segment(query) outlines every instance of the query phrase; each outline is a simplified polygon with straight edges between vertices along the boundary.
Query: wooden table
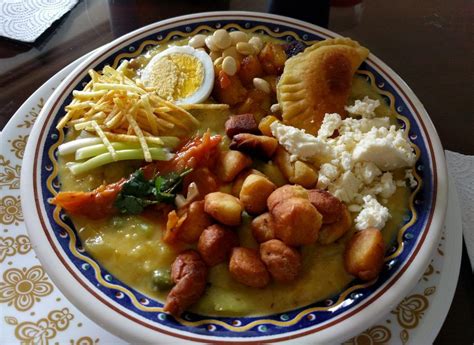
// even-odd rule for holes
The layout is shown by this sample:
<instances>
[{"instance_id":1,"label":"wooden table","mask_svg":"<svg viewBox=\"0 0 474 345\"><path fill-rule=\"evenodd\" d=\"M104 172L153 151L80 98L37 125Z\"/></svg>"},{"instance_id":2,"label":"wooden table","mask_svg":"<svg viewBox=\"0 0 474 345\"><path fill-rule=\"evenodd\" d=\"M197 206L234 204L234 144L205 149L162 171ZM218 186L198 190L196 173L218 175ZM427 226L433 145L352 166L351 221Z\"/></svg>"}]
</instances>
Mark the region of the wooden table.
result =
<instances>
[{"instance_id":1,"label":"wooden table","mask_svg":"<svg viewBox=\"0 0 474 345\"><path fill-rule=\"evenodd\" d=\"M213 10L227 10L274 11L323 25L329 20L329 28L359 41L390 66L405 80L425 105L437 129L445 148L467 154L474 154L473 88L474 55L472 46L474 11L473 2L466 0L406 0L388 1L364 0L363 7L328 7L329 0L319 2L317 10L303 11L297 2L287 3L252 0L182 1L162 2L156 1L84 0L31 45L0 38L0 129L4 127L9 119L26 99L49 78L62 68L79 57L125 33L152 22L178 15ZM435 344L472 344L474 340L474 280L465 248L464 247L461 271L456 293L446 321L436 340Z\"/></svg>"}]
</instances>

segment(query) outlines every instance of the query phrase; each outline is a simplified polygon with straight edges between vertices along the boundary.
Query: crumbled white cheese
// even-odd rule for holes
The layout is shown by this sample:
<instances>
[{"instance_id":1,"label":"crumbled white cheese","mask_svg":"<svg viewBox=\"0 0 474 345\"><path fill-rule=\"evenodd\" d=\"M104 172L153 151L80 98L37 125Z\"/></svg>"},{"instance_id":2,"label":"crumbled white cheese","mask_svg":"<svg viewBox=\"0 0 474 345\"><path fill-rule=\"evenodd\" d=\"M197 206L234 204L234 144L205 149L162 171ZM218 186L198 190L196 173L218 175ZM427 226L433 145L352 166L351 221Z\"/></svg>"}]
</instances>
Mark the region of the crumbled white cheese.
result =
<instances>
[{"instance_id":1,"label":"crumbled white cheese","mask_svg":"<svg viewBox=\"0 0 474 345\"><path fill-rule=\"evenodd\" d=\"M363 100L356 100L353 106L347 106L346 105L345 110L354 115L360 115L363 117L368 118L372 118L376 116L375 111L375 110L380 104L379 100L375 100L369 99L366 95Z\"/></svg>"},{"instance_id":2,"label":"crumbled white cheese","mask_svg":"<svg viewBox=\"0 0 474 345\"><path fill-rule=\"evenodd\" d=\"M398 168L414 166L416 157L410 144L405 138L403 129L397 130L395 126L392 126L388 129L384 127L378 128L373 128L363 136L354 149L352 157L355 162L359 162L363 161L372 162L381 170L393 170Z\"/></svg>"},{"instance_id":3,"label":"crumbled white cheese","mask_svg":"<svg viewBox=\"0 0 474 345\"><path fill-rule=\"evenodd\" d=\"M375 178L376 178L382 175L381 171L374 163L370 162L361 162L355 164L355 173L357 177L361 180L367 185L373 182Z\"/></svg>"},{"instance_id":4,"label":"crumbled white cheese","mask_svg":"<svg viewBox=\"0 0 474 345\"><path fill-rule=\"evenodd\" d=\"M390 119L387 117L373 118L369 119L365 118L358 119L349 117L343 120L339 129L340 134L350 133L357 134L361 134L369 132L373 128L380 128L384 127L388 128L390 125Z\"/></svg>"},{"instance_id":5,"label":"crumbled white cheese","mask_svg":"<svg viewBox=\"0 0 474 345\"><path fill-rule=\"evenodd\" d=\"M394 194L396 190L396 185L393 179L393 175L389 172L387 172L382 175L380 182L380 195L384 198L388 198Z\"/></svg>"},{"instance_id":6,"label":"crumbled white cheese","mask_svg":"<svg viewBox=\"0 0 474 345\"><path fill-rule=\"evenodd\" d=\"M339 128L342 122L341 116L340 115L336 113L331 113L333 114L326 114L324 119L318 132L318 138L328 138L332 136L335 130Z\"/></svg>"},{"instance_id":7,"label":"crumbled white cheese","mask_svg":"<svg viewBox=\"0 0 474 345\"><path fill-rule=\"evenodd\" d=\"M339 172L338 167L334 165L329 163L325 163L320 166L320 168L318 178L317 187L321 189L326 189L329 185L332 182L339 176Z\"/></svg>"},{"instance_id":8,"label":"crumbled white cheese","mask_svg":"<svg viewBox=\"0 0 474 345\"><path fill-rule=\"evenodd\" d=\"M305 133L305 131L291 126L284 125L276 120L270 126L272 134L287 151L296 158L303 160L319 162L322 159L327 159L333 156L333 150L325 141L312 135Z\"/></svg>"},{"instance_id":9,"label":"crumbled white cheese","mask_svg":"<svg viewBox=\"0 0 474 345\"><path fill-rule=\"evenodd\" d=\"M350 171L346 171L332 184L328 188L329 192L341 200L346 203L350 203L354 198L357 193L362 186L362 182Z\"/></svg>"},{"instance_id":10,"label":"crumbled white cheese","mask_svg":"<svg viewBox=\"0 0 474 345\"><path fill-rule=\"evenodd\" d=\"M352 156L350 152L345 151L340 153L340 164L343 169L343 170L347 171L352 170L353 163Z\"/></svg>"},{"instance_id":11,"label":"crumbled white cheese","mask_svg":"<svg viewBox=\"0 0 474 345\"><path fill-rule=\"evenodd\" d=\"M408 169L406 170L405 171L405 177L408 181L410 188L415 188L418 184L418 183L413 174L413 173L412 169Z\"/></svg>"},{"instance_id":12,"label":"crumbled white cheese","mask_svg":"<svg viewBox=\"0 0 474 345\"><path fill-rule=\"evenodd\" d=\"M390 216L388 209L380 204L372 195L367 195L363 197L364 204L362 210L356 218L355 221L356 225L356 229L361 230L371 227L382 229L385 225Z\"/></svg>"},{"instance_id":13,"label":"crumbled white cheese","mask_svg":"<svg viewBox=\"0 0 474 345\"><path fill-rule=\"evenodd\" d=\"M356 103L348 112L355 112L363 117L358 119L349 117L343 120L338 114L326 114L317 137L306 133L302 130L276 122L271 125L272 134L294 159L301 159L320 166L318 177L317 188L326 189L348 205L349 211L356 212L369 208L361 217L368 217L378 204L388 215L373 218L385 221L389 214L387 209L380 205L379 201L385 203L395 193L397 186L405 186L405 181L395 181L390 171L400 167L413 166L416 158L415 154L403 130L391 125L388 117L371 117L375 109L378 105L378 101L365 98L360 103ZM363 199L369 195L373 198L374 202ZM339 135L332 137L336 130ZM411 179L406 175L406 179L411 183Z\"/></svg>"}]
</instances>

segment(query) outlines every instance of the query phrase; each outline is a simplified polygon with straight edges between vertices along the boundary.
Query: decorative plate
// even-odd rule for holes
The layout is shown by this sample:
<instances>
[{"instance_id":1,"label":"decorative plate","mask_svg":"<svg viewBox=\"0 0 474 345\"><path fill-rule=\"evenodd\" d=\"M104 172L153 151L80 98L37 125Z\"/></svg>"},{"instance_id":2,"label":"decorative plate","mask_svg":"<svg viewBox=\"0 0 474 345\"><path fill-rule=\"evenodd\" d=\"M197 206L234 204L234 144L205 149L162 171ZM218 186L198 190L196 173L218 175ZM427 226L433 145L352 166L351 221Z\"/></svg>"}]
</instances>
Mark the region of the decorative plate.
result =
<instances>
[{"instance_id":1,"label":"decorative plate","mask_svg":"<svg viewBox=\"0 0 474 345\"><path fill-rule=\"evenodd\" d=\"M419 182L411 197L410 213L400 230L396 242L386 257L386 268L376 282L368 283L354 282L338 295L328 300L283 313L258 317L219 318L187 313L177 320L163 312L161 303L125 285L105 270L84 251L79 242L74 228L67 215L47 201L59 191L57 172L56 148L64 139L64 132L55 130L55 124L64 114L63 107L70 102L72 90L81 88L88 80L87 69L101 69L107 64L117 66L122 59L136 56L154 45L221 28L230 29L234 28L266 34L286 40L301 40L307 43L337 36L329 31L297 20L266 14L239 12L212 12L174 18L147 26L122 37L87 58L60 84L39 115L27 144L21 180L22 206L32 242L41 261L52 279L69 299L88 316L114 333L126 339L137 342L175 341L181 339L206 342L217 341L224 343L286 340L307 341L322 343L346 339L367 327L398 303L415 284L424 271L438 242L445 215L447 195L447 181L443 151L438 136L423 106L406 84L386 65L371 54L359 71L379 92L398 116L400 124L406 128L417 153L416 177Z\"/></svg>"}]
</instances>

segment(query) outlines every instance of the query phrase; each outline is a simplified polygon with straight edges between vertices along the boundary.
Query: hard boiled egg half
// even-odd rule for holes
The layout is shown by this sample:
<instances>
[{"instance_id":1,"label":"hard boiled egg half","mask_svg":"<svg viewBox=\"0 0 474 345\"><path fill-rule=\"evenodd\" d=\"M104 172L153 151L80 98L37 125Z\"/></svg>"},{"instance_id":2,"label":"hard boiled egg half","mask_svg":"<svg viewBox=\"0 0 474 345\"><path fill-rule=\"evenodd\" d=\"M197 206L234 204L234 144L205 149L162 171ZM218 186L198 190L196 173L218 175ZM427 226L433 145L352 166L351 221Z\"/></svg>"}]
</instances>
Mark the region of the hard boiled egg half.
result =
<instances>
[{"instance_id":1,"label":"hard boiled egg half","mask_svg":"<svg viewBox=\"0 0 474 345\"><path fill-rule=\"evenodd\" d=\"M197 50L190 46L173 46L155 55L146 66L142 72L141 78L145 86L155 88L158 95L166 100L174 102L178 104L187 104L200 103L206 100L209 96L212 90L214 81L214 70L212 61L210 57L205 51Z\"/></svg>"}]
</instances>

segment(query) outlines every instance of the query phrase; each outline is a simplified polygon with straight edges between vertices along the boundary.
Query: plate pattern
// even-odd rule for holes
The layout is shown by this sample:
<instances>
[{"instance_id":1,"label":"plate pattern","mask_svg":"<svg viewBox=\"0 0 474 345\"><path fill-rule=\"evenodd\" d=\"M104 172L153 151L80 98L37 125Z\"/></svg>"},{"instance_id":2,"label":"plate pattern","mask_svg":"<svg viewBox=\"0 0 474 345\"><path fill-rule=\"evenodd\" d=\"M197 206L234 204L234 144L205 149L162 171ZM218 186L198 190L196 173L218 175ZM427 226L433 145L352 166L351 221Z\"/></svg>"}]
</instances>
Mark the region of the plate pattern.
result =
<instances>
[{"instance_id":1,"label":"plate pattern","mask_svg":"<svg viewBox=\"0 0 474 345\"><path fill-rule=\"evenodd\" d=\"M3 274L0 278L0 321L2 332L0 338L0 342L6 344L26 343L45 344L78 344L85 345L103 343L125 344L124 342L99 327L80 312L68 301L47 277L31 247L22 215L20 204L0 209L0 270ZM409 344L413 334L423 326L423 315L431 312L432 299L443 291L439 283L440 270L443 266L445 255L460 255L445 250L445 242L453 239L453 234L447 235L445 226L438 248L430 264L416 287L394 310L383 318L375 325L344 344ZM20 185L19 174L22 162L20 158L16 155L11 143L23 137L27 137L34 121L46 98L50 96L53 89L43 87L40 94L28 101L31 109L24 107L10 122L0 139L2 150L0 157L0 196L2 208L5 204L4 200L20 200ZM39 289L27 289L27 285L33 286L43 282ZM17 300L23 302L18 306ZM16 223L9 220L16 219Z\"/></svg>"}]
</instances>

